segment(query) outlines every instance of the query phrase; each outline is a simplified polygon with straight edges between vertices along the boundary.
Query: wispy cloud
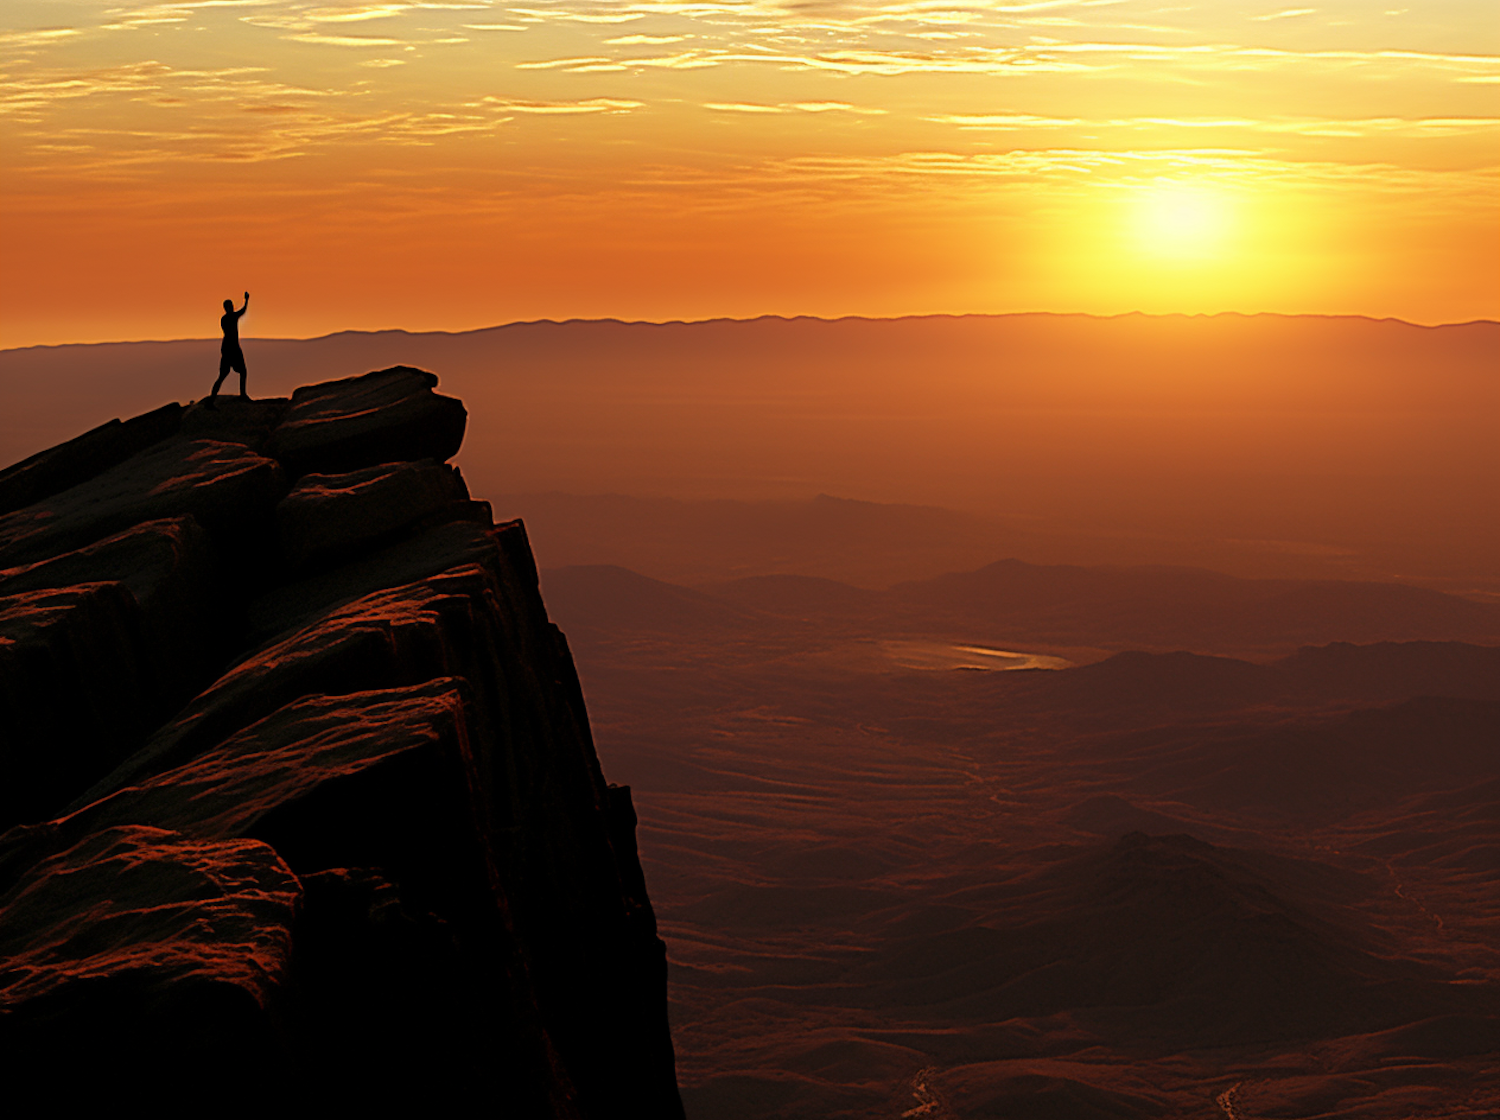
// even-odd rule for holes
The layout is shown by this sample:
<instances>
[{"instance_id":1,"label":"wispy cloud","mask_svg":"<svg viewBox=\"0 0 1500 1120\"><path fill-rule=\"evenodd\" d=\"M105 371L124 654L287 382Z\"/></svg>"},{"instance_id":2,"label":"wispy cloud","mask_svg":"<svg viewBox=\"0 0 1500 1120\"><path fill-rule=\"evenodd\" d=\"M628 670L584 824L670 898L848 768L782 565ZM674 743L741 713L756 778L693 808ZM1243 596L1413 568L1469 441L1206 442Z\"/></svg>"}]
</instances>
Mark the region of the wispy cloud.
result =
<instances>
[{"instance_id":1,"label":"wispy cloud","mask_svg":"<svg viewBox=\"0 0 1500 1120\"><path fill-rule=\"evenodd\" d=\"M789 111L786 106L748 103L739 103L710 102L702 104L704 108L719 112L777 114Z\"/></svg>"},{"instance_id":2,"label":"wispy cloud","mask_svg":"<svg viewBox=\"0 0 1500 1120\"><path fill-rule=\"evenodd\" d=\"M79 28L51 28L23 31L16 31L0 33L0 45L15 47L27 47L52 44L80 34Z\"/></svg>"},{"instance_id":3,"label":"wispy cloud","mask_svg":"<svg viewBox=\"0 0 1500 1120\"><path fill-rule=\"evenodd\" d=\"M217 9L264 9L276 6L276 0L182 0L182 2L154 3L131 7L108 8L108 21L99 25L100 30L126 30L188 22L201 12L211 12Z\"/></svg>"},{"instance_id":4,"label":"wispy cloud","mask_svg":"<svg viewBox=\"0 0 1500 1120\"><path fill-rule=\"evenodd\" d=\"M403 45L404 40L392 38L369 36L343 36L308 32L285 37L288 41L340 47L363 48L398 46Z\"/></svg>"},{"instance_id":5,"label":"wispy cloud","mask_svg":"<svg viewBox=\"0 0 1500 1120\"><path fill-rule=\"evenodd\" d=\"M1202 72L1270 71L1293 68L1365 67L1393 72L1418 70L1475 72L1500 71L1500 57L1401 50L1360 51L1346 50L1294 51L1288 49L1200 44L1171 45L1090 41L1051 41L1013 46L958 45L941 49L880 49L871 47L806 51L787 50L756 43L753 50L713 46L663 56L593 56L528 60L515 63L520 69L556 69L588 72L604 66L635 68L703 68L742 65L776 66L783 69L897 77L916 74L985 74L1011 76L1099 71L1129 65L1139 72L1174 67Z\"/></svg>"},{"instance_id":6,"label":"wispy cloud","mask_svg":"<svg viewBox=\"0 0 1500 1120\"><path fill-rule=\"evenodd\" d=\"M384 3L381 4L354 5L346 7L328 7L304 9L299 14L299 20L314 23L350 23L378 19L388 19L399 15L410 9L412 5L397 3Z\"/></svg>"},{"instance_id":7,"label":"wispy cloud","mask_svg":"<svg viewBox=\"0 0 1500 1120\"><path fill-rule=\"evenodd\" d=\"M639 10L632 10L628 5L624 11L603 9L590 11L571 10L562 8L541 9L512 7L505 9L511 14L541 20L547 19L581 23L612 24L631 22L642 18L649 13Z\"/></svg>"},{"instance_id":8,"label":"wispy cloud","mask_svg":"<svg viewBox=\"0 0 1500 1120\"><path fill-rule=\"evenodd\" d=\"M626 65L608 56L593 56L589 57L555 59L516 63L514 68L522 70L545 70L554 69L577 73L624 71L628 69Z\"/></svg>"},{"instance_id":9,"label":"wispy cloud","mask_svg":"<svg viewBox=\"0 0 1500 1120\"><path fill-rule=\"evenodd\" d=\"M0 114L28 121L38 121L43 110L87 98L113 96L139 100L227 103L259 99L280 100L324 96L321 92L262 79L265 67L236 67L207 70L176 69L156 61L145 61L124 66L79 70L49 70L13 77L0 88Z\"/></svg>"},{"instance_id":10,"label":"wispy cloud","mask_svg":"<svg viewBox=\"0 0 1500 1120\"><path fill-rule=\"evenodd\" d=\"M1300 17L1315 14L1318 10L1314 8L1301 8L1299 9L1288 9L1266 14L1250 17L1253 21L1264 22L1283 19Z\"/></svg>"},{"instance_id":11,"label":"wispy cloud","mask_svg":"<svg viewBox=\"0 0 1500 1120\"><path fill-rule=\"evenodd\" d=\"M791 107L804 112L818 113L829 112L845 112L860 115L886 115L888 110L881 108L865 106L859 106L845 102L831 101L806 101L791 103Z\"/></svg>"},{"instance_id":12,"label":"wispy cloud","mask_svg":"<svg viewBox=\"0 0 1500 1120\"><path fill-rule=\"evenodd\" d=\"M595 114L604 113L617 114L631 111L643 107L643 102L623 99L597 98L572 101L545 101L514 99L487 96L475 103L508 112L549 115Z\"/></svg>"},{"instance_id":13,"label":"wispy cloud","mask_svg":"<svg viewBox=\"0 0 1500 1120\"><path fill-rule=\"evenodd\" d=\"M582 73L608 65L618 69L639 68L698 69L740 64L770 65L788 70L817 71L849 75L874 75L897 76L922 73L961 73L1060 72L1089 70L1088 63L1056 60L1044 53L1021 48L942 54L910 51L838 50L814 53L783 52L768 48L758 51L703 49L663 56L612 59L607 57L541 60L516 64L519 69L560 69Z\"/></svg>"},{"instance_id":14,"label":"wispy cloud","mask_svg":"<svg viewBox=\"0 0 1500 1120\"><path fill-rule=\"evenodd\" d=\"M1200 148L1103 151L1079 148L1048 148L996 153L964 153L941 151L913 151L881 157L795 157L776 162L777 174L791 181L830 184L846 189L853 184L929 184L935 188L947 180L1026 180L1046 189L1071 188L1080 190L1123 189L1175 179L1219 183L1227 188L1261 191L1272 185L1308 189L1358 189L1409 195L1431 192L1435 197L1470 198L1495 186L1494 172L1432 171L1379 163L1349 164L1327 161L1299 161L1279 159L1251 150L1232 148Z\"/></svg>"},{"instance_id":15,"label":"wispy cloud","mask_svg":"<svg viewBox=\"0 0 1500 1120\"><path fill-rule=\"evenodd\" d=\"M1010 131L1071 129L1086 132L1114 130L1235 130L1314 137L1356 138L1393 135L1434 136L1493 131L1500 128L1500 117L1355 118L1279 117L1260 119L1240 117L1183 117L1143 116L1123 118L1054 117L1022 113L950 114L925 116L929 122L948 124L967 129Z\"/></svg>"},{"instance_id":16,"label":"wispy cloud","mask_svg":"<svg viewBox=\"0 0 1500 1120\"><path fill-rule=\"evenodd\" d=\"M637 34L603 40L606 45L634 46L639 45L663 45L686 40L693 37L686 35L644 35Z\"/></svg>"},{"instance_id":17,"label":"wispy cloud","mask_svg":"<svg viewBox=\"0 0 1500 1120\"><path fill-rule=\"evenodd\" d=\"M857 106L849 103L830 101L808 101L779 103L705 102L701 107L718 112L762 114L810 113L815 114L838 112L860 115L886 115L887 109Z\"/></svg>"}]
</instances>

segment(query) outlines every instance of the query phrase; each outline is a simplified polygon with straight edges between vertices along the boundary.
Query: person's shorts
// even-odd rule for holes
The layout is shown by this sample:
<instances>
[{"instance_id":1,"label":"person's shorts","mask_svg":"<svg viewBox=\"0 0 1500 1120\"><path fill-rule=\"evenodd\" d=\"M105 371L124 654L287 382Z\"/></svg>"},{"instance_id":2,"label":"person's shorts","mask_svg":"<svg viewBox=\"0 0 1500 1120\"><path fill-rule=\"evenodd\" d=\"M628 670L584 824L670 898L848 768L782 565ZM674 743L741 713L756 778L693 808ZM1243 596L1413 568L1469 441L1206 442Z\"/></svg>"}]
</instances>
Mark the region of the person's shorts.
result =
<instances>
[{"instance_id":1,"label":"person's shorts","mask_svg":"<svg viewBox=\"0 0 1500 1120\"><path fill-rule=\"evenodd\" d=\"M242 350L237 347L232 350L221 350L220 375L227 374L231 369L242 374L246 373L246 363Z\"/></svg>"}]
</instances>

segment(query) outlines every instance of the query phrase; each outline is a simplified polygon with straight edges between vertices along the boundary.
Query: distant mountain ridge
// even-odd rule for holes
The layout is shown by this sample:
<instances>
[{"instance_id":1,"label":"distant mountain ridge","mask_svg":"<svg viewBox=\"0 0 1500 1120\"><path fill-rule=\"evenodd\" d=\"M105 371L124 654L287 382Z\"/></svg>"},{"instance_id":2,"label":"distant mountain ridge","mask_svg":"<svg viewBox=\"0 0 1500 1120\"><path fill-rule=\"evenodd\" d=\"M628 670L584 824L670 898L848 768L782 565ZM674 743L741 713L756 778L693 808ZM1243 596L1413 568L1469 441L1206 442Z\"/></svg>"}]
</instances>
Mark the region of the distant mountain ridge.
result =
<instances>
[{"instance_id":1,"label":"distant mountain ridge","mask_svg":"<svg viewBox=\"0 0 1500 1120\"><path fill-rule=\"evenodd\" d=\"M1500 323L1432 327L1354 317L1237 316L1100 318L1039 314L832 320L770 318L661 324L590 321L519 323L470 332L344 332L310 340L245 339L252 395L285 395L298 385L399 361L439 370L471 408L471 434L459 462L476 494L531 496L514 510L535 523L543 512L578 538L580 519L534 496L623 494L655 499L803 502L818 493L883 505L942 507L990 521L982 530L950 523L933 546L899 540L908 557L903 573L822 566L801 572L873 584L961 569L1007 553L1037 562L1189 563L1243 574L1452 580L1443 587L1500 586L1500 524L1479 514L1500 478L1491 418L1500 410ZM208 391L218 364L211 340L19 349L0 353L0 461L15 460L108 420ZM552 557L547 563L615 563L680 581L664 546L650 563L620 548ZM775 573L774 554L749 570L700 570L692 578ZM793 546L814 539L788 523L783 536ZM827 536L858 550L852 532ZM738 536L753 538L753 511ZM674 520L658 509L657 529Z\"/></svg>"},{"instance_id":2,"label":"distant mountain ridge","mask_svg":"<svg viewBox=\"0 0 1500 1120\"><path fill-rule=\"evenodd\" d=\"M640 320L615 317L517 320L477 327L450 329L367 328L345 329L303 337L281 336L255 336L253 341L278 342L317 342L326 340L380 336L384 338L473 335L528 327L592 324L637 327L683 327L767 323L876 323L994 321L1029 319L1100 321L1178 321L1295 320L1396 324L1421 330L1432 330L1490 325L1500 326L1500 321L1485 319L1427 325L1393 316L1273 312L1153 313L1135 311L1108 315L1073 312L940 313L876 316L851 315L833 316L768 314L752 316L719 316L702 319ZM0 354L78 346L159 345L175 343L218 342L217 336L170 339L126 339L34 344L0 349Z\"/></svg>"}]
</instances>

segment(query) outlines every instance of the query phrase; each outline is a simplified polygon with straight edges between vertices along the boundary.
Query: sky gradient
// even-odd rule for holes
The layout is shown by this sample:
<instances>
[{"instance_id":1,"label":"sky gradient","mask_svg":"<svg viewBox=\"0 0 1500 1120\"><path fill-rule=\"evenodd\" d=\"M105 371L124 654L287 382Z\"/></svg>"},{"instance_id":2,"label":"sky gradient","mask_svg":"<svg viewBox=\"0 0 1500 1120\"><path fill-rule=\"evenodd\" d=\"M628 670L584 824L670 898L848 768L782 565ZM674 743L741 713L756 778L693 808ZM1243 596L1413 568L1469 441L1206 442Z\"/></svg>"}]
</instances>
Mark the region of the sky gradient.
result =
<instances>
[{"instance_id":1,"label":"sky gradient","mask_svg":"<svg viewBox=\"0 0 1500 1120\"><path fill-rule=\"evenodd\" d=\"M4 162L0 345L213 335L221 299L254 292L246 336L305 336L352 328L462 329L532 318L693 319L767 314L860 315L1028 311L1343 313L1434 323L1500 317L1497 196L1500 129L1500 23L1489 0L1431 0L1406 9L1346 0L1300 9L1269 3L1166 4L1141 0L1017 3L528 3L306 3L233 0L127 5L80 0L10 0L0 32Z\"/></svg>"}]
</instances>

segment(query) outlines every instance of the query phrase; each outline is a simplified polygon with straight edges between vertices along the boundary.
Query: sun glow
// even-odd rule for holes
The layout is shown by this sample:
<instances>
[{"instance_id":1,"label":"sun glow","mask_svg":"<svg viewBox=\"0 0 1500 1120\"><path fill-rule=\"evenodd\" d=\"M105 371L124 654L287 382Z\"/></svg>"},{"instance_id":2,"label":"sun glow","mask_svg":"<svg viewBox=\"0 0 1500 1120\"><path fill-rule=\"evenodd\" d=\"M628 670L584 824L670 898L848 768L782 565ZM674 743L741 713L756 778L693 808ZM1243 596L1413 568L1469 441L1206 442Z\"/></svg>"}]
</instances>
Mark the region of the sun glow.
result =
<instances>
[{"instance_id":1,"label":"sun glow","mask_svg":"<svg viewBox=\"0 0 1500 1120\"><path fill-rule=\"evenodd\" d=\"M1139 247L1151 256L1183 259L1219 257L1229 250L1233 223L1231 202L1222 192L1197 184L1172 183L1156 185L1143 191L1134 201L1130 221Z\"/></svg>"},{"instance_id":2,"label":"sun glow","mask_svg":"<svg viewBox=\"0 0 1500 1120\"><path fill-rule=\"evenodd\" d=\"M1049 251L1051 268L1038 267L1027 274L1028 283L1058 303L1075 300L1078 307L1108 307L1111 313L1129 312L1205 314L1246 309L1291 312L1331 291L1346 289L1357 270L1380 273L1383 258L1360 257L1362 227L1352 216L1355 206L1348 194L1336 199L1273 182L1244 182L1204 173L1139 177L1127 182L1103 183L1043 212L1033 227L1038 246L1034 259Z\"/></svg>"}]
</instances>

